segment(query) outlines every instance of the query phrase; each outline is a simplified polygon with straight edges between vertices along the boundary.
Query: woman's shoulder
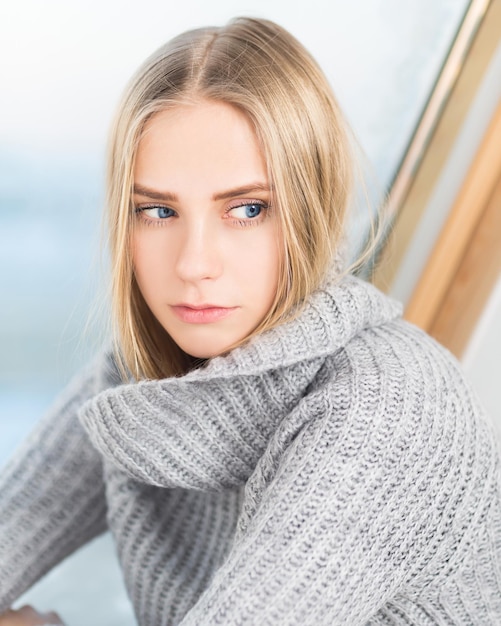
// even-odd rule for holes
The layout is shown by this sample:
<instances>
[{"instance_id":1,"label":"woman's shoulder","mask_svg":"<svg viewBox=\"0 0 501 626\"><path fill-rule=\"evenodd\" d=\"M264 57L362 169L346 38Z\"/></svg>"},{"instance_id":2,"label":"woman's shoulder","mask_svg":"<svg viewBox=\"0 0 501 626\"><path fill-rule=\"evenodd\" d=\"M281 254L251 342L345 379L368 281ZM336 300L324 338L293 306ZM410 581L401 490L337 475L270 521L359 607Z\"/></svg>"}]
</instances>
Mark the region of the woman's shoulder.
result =
<instances>
[{"instance_id":1,"label":"woman's shoulder","mask_svg":"<svg viewBox=\"0 0 501 626\"><path fill-rule=\"evenodd\" d=\"M312 420L306 420L301 433L301 445L295 450L295 454L309 459L333 479L358 476L358 487L363 491L372 483L388 489L387 497L393 497L405 485L421 499L424 508L435 509L441 499L446 507L467 509L472 517L475 510L484 510L489 507L488 493L499 493L501 486L501 456L497 433L465 377L460 364L448 351L420 329L399 318L361 331L327 360L319 373L317 386L311 389ZM407 496L398 501L408 503Z\"/></svg>"},{"instance_id":2,"label":"woman's shoulder","mask_svg":"<svg viewBox=\"0 0 501 626\"><path fill-rule=\"evenodd\" d=\"M465 447L477 447L480 441L494 453L496 434L490 419L486 415L459 362L449 351L421 329L400 318L396 318L378 326L369 327L361 331L336 354L332 358L332 372L327 395L344 396L340 404L350 407L349 420L357 421L369 415L371 428L379 428L394 433L407 432L406 444L409 448L415 441L424 453L426 449L440 445L456 455Z\"/></svg>"},{"instance_id":3,"label":"woman's shoulder","mask_svg":"<svg viewBox=\"0 0 501 626\"><path fill-rule=\"evenodd\" d=\"M346 507L369 519L380 520L385 533L392 520L420 541L425 537L434 541L440 535L453 551L454 541L472 540L493 506L501 516L501 456L495 433L463 375L460 365L447 351L419 329L401 320L395 320L361 332L325 362L308 394L291 418L291 423L302 411L301 426L277 465L277 476L284 490L298 484L338 518ZM421 533L419 524L426 526Z\"/></svg>"}]
</instances>

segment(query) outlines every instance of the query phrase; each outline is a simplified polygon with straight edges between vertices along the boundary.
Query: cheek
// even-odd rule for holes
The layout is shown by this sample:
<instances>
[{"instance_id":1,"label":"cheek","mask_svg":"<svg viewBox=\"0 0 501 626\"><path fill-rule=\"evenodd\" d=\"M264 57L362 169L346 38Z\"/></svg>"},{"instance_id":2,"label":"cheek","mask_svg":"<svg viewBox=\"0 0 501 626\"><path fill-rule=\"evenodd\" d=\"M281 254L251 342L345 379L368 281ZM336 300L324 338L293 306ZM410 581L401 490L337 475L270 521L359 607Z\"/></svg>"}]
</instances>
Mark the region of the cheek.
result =
<instances>
[{"instance_id":1,"label":"cheek","mask_svg":"<svg viewBox=\"0 0 501 626\"><path fill-rule=\"evenodd\" d=\"M147 298L149 293L154 293L156 286L162 279L163 268L168 267L168 264L162 261L162 248L156 245L155 238L148 237L148 234L141 231L136 231L131 238L131 248L133 269L136 280L144 297Z\"/></svg>"},{"instance_id":2,"label":"cheek","mask_svg":"<svg viewBox=\"0 0 501 626\"><path fill-rule=\"evenodd\" d=\"M253 293L261 302L261 306L271 303L275 296L280 272L282 252L274 230L266 237L264 237L253 245L248 247L241 247L237 256L239 260L237 265L240 284L245 286L248 291Z\"/></svg>"}]
</instances>

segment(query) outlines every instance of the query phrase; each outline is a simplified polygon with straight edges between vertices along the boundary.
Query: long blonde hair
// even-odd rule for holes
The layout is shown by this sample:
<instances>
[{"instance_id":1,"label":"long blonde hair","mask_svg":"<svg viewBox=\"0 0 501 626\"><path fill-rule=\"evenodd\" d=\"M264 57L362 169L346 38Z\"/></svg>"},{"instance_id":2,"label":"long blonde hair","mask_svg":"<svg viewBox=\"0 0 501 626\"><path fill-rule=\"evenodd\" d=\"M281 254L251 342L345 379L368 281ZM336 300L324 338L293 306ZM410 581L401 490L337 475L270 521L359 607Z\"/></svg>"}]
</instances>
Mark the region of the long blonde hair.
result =
<instances>
[{"instance_id":1,"label":"long blonde hair","mask_svg":"<svg viewBox=\"0 0 501 626\"><path fill-rule=\"evenodd\" d=\"M345 122L326 78L313 58L290 33L269 20L240 17L221 28L212 27L188 31L168 42L150 57L131 80L119 107L111 135L108 167L107 194L108 225L111 251L112 303L118 359L137 378L161 378L186 372L192 364L190 357L181 351L150 312L135 281L130 242L134 216L132 196L135 155L145 123L154 113L192 98L201 98L228 103L244 112L253 125L265 157L283 239L284 257L275 301L268 314L252 334L259 333L288 318L326 276L341 238L352 182L352 157Z\"/></svg>"}]
</instances>

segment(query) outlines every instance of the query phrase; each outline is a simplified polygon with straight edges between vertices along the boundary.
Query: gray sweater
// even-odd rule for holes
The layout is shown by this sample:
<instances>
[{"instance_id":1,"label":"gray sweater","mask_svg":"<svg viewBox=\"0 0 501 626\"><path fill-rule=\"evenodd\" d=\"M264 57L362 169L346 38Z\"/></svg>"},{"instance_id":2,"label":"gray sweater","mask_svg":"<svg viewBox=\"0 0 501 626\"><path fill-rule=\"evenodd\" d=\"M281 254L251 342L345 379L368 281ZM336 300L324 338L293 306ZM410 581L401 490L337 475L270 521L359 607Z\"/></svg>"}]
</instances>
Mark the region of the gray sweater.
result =
<instances>
[{"instance_id":1,"label":"gray sweater","mask_svg":"<svg viewBox=\"0 0 501 626\"><path fill-rule=\"evenodd\" d=\"M45 572L78 547L108 527L114 535L127 586L141 626L182 625L488 625L501 625L501 490L500 457L495 436L451 355L420 330L400 320L400 307L371 286L350 277L316 292L296 319L274 329L183 377L121 385L109 355L97 360L73 382L0 476L0 610L4 609Z\"/></svg>"}]
</instances>

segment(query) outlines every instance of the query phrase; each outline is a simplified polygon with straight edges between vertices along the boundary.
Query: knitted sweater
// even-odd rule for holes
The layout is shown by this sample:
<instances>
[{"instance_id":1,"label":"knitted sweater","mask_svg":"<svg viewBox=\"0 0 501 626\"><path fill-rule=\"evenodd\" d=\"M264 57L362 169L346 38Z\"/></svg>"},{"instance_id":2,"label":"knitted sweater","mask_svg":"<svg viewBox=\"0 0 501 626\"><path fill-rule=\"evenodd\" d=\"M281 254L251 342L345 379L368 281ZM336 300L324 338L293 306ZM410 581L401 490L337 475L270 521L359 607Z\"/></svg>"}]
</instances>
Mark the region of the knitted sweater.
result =
<instances>
[{"instance_id":1,"label":"knitted sweater","mask_svg":"<svg viewBox=\"0 0 501 626\"><path fill-rule=\"evenodd\" d=\"M423 332L399 319L400 307L371 286L350 277L316 292L296 319L273 329L181 378L120 385L110 357L103 357L79 375L0 477L0 610L70 552L109 526L114 535L127 586L141 626L182 625L488 625L501 624L501 490L500 457L494 435L452 356Z\"/></svg>"}]
</instances>

